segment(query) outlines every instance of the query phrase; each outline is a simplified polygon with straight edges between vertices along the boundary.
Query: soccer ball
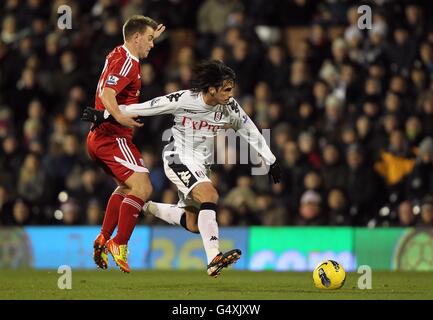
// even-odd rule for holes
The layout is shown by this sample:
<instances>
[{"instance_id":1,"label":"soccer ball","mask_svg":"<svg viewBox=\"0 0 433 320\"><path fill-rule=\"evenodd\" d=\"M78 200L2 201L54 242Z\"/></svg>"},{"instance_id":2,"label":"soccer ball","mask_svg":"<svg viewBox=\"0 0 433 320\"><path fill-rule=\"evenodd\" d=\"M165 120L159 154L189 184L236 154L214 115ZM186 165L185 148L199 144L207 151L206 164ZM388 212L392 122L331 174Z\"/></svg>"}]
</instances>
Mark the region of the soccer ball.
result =
<instances>
[{"instance_id":1,"label":"soccer ball","mask_svg":"<svg viewBox=\"0 0 433 320\"><path fill-rule=\"evenodd\" d=\"M345 283L346 275L345 271L341 265L337 262L333 260L327 260L322 262L314 269L313 274L313 280L316 287L320 289L338 289L342 287Z\"/></svg>"}]
</instances>

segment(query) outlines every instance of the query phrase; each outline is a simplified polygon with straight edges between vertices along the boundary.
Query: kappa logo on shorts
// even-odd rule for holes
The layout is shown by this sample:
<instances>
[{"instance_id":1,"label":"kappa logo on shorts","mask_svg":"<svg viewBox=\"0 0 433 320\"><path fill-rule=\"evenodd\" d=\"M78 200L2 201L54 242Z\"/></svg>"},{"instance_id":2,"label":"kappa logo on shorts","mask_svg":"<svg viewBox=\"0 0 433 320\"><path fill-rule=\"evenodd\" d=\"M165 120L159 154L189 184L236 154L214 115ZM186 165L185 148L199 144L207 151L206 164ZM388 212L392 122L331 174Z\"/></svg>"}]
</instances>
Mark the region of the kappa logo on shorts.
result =
<instances>
[{"instance_id":1,"label":"kappa logo on shorts","mask_svg":"<svg viewBox=\"0 0 433 320\"><path fill-rule=\"evenodd\" d=\"M178 180L174 181L169 177L171 181L178 185L180 180L185 186L185 187L189 188L197 182L197 179L192 170L189 169L185 164L179 163L180 161L178 154L174 155L174 163L169 164L169 166L177 176Z\"/></svg>"},{"instance_id":2,"label":"kappa logo on shorts","mask_svg":"<svg viewBox=\"0 0 433 320\"><path fill-rule=\"evenodd\" d=\"M191 175L192 174L188 171L182 171L178 173L178 174L180 178L184 183L184 184L188 186L190 181Z\"/></svg>"}]
</instances>

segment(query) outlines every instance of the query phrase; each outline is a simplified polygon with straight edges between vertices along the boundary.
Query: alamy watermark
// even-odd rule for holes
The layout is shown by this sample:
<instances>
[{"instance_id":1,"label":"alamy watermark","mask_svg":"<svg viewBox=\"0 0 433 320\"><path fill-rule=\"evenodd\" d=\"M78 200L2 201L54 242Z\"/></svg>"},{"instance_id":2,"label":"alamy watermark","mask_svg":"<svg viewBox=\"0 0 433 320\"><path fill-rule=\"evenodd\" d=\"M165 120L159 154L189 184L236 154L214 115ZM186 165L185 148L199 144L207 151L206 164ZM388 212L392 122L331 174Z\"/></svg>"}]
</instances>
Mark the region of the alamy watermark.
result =
<instances>
[{"instance_id":1,"label":"alamy watermark","mask_svg":"<svg viewBox=\"0 0 433 320\"><path fill-rule=\"evenodd\" d=\"M184 132L175 131L174 136L172 129L166 129L162 135L162 141L169 142L164 149L164 153L172 151L171 155L165 157L168 165L177 164L184 164L185 160L212 165L215 164L247 164L252 165L251 171L251 175L266 175L269 171L269 164L266 164L261 155L265 153L265 149L270 145L270 129L262 129L261 134L264 139L261 139L260 135L245 132L241 133L232 129L222 129L217 127L218 133L216 137L212 134L207 134L203 132L204 126L208 125L206 121L202 121L194 127L185 126ZM176 148L176 141L184 143L182 148Z\"/></svg>"},{"instance_id":2,"label":"alamy watermark","mask_svg":"<svg viewBox=\"0 0 433 320\"><path fill-rule=\"evenodd\" d=\"M57 273L62 275L58 277L57 285L60 290L71 290L72 288L72 270L70 266L66 265L62 265L58 267Z\"/></svg>"},{"instance_id":3,"label":"alamy watermark","mask_svg":"<svg viewBox=\"0 0 433 320\"><path fill-rule=\"evenodd\" d=\"M60 15L57 21L57 25L59 29L63 30L68 29L68 30L72 29L72 10L70 6L66 5L62 5L58 7L57 12Z\"/></svg>"},{"instance_id":4,"label":"alamy watermark","mask_svg":"<svg viewBox=\"0 0 433 320\"><path fill-rule=\"evenodd\" d=\"M372 11L370 6L366 5L360 5L357 10L358 14L362 14L361 15L358 19L357 24L358 24L358 28L362 30L367 29L372 29Z\"/></svg>"},{"instance_id":5,"label":"alamy watermark","mask_svg":"<svg viewBox=\"0 0 433 320\"><path fill-rule=\"evenodd\" d=\"M372 289L372 270L370 266L366 265L362 265L358 267L357 273L362 275L358 278L357 286L358 288L359 289L363 290L368 289Z\"/></svg>"}]
</instances>

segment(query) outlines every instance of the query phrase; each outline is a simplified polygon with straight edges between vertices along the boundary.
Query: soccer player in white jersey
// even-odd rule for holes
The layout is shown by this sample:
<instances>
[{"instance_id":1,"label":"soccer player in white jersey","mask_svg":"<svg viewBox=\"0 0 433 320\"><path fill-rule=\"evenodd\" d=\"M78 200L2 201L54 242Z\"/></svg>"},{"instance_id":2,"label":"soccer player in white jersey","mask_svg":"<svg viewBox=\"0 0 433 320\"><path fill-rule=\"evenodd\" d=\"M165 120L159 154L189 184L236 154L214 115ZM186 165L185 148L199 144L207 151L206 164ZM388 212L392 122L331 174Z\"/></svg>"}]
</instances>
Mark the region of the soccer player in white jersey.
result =
<instances>
[{"instance_id":1,"label":"soccer player in white jersey","mask_svg":"<svg viewBox=\"0 0 433 320\"><path fill-rule=\"evenodd\" d=\"M280 175L280 168L275 157L268 147L264 138L251 120L233 97L233 91L235 84L235 74L233 70L220 61L207 61L196 66L193 74L192 89L179 91L165 96L158 97L143 103L131 104L127 107L119 106L122 112L127 115L150 116L165 114L174 114L174 124L171 129L173 136L173 142L164 147L163 154L164 169L168 179L176 185L178 189L179 201L177 205L149 202L144 205L144 212L152 214L171 224L180 225L191 232L200 233L206 253L208 264L207 271L209 275L215 277L219 275L222 269L237 261L241 254L240 250L234 249L222 254L219 249L219 235L216 217L217 205L219 196L209 177L209 166L213 160L214 144L214 138L220 129L225 128L229 125L241 136L246 139L252 148L259 153L264 161L269 167L269 173L275 183L279 183ZM95 122L96 126L102 122L111 121L111 117L107 111L103 113L92 108L86 108L83 114L82 120Z\"/></svg>"}]
</instances>

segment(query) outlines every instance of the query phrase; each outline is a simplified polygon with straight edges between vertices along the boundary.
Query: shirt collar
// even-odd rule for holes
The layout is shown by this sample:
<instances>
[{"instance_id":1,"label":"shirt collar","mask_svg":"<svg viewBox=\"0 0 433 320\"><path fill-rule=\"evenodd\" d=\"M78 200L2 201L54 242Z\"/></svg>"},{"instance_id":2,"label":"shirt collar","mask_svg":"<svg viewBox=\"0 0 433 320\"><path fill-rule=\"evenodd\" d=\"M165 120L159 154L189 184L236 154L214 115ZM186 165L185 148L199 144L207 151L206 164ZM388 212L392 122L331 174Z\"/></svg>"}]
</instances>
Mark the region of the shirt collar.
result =
<instances>
[{"instance_id":1,"label":"shirt collar","mask_svg":"<svg viewBox=\"0 0 433 320\"><path fill-rule=\"evenodd\" d=\"M127 53L131 58L138 62L139 62L139 60L136 56L132 55L128 49L125 45L122 45L122 47Z\"/></svg>"}]
</instances>

